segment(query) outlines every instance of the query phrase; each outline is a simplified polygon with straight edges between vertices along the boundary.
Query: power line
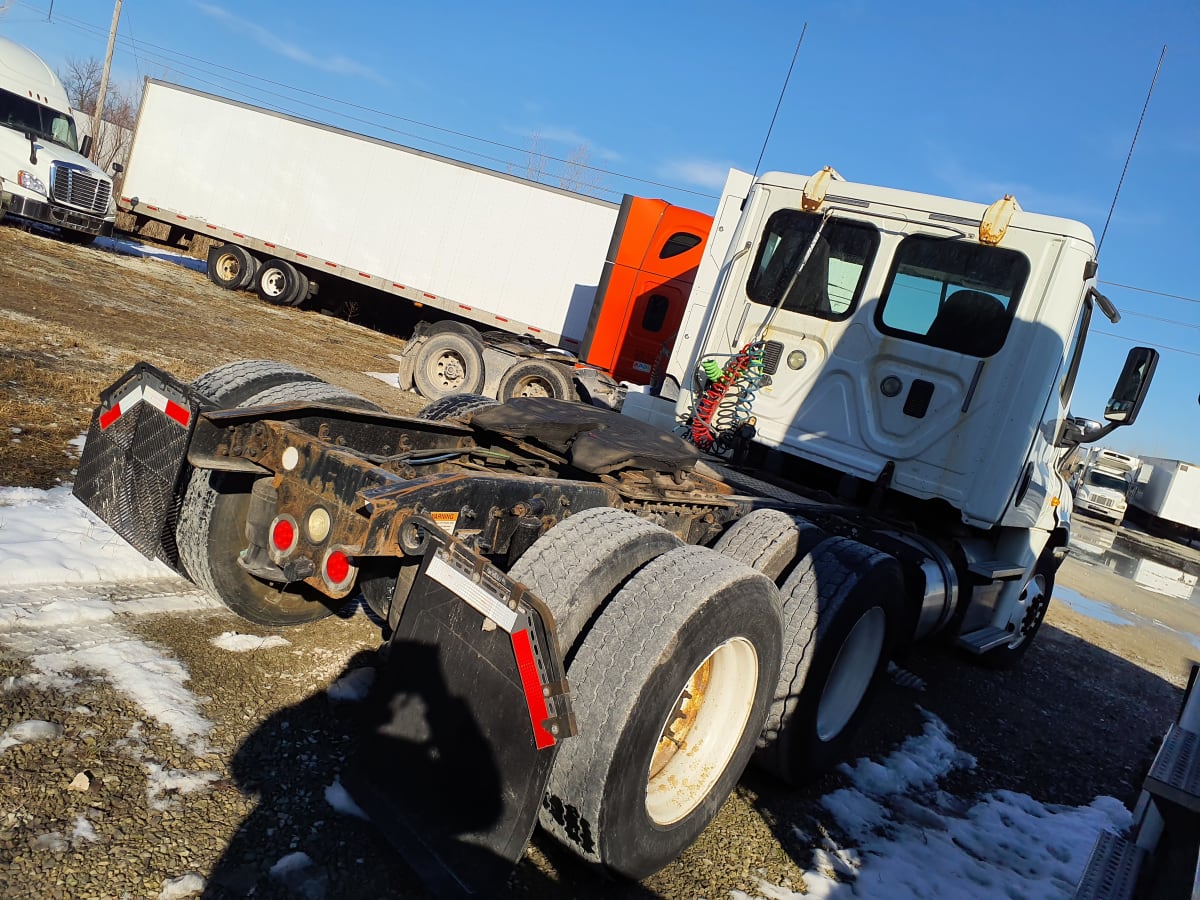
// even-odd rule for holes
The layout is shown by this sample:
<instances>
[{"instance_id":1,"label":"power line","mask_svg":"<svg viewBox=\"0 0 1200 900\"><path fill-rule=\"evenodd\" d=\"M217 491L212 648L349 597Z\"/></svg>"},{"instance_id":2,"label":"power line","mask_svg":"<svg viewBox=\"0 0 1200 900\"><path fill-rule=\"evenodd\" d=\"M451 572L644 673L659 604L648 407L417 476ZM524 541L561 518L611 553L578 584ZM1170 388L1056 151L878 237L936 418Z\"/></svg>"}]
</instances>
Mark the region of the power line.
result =
<instances>
[{"instance_id":1,"label":"power line","mask_svg":"<svg viewBox=\"0 0 1200 900\"><path fill-rule=\"evenodd\" d=\"M1111 286L1144 293L1171 299L1194 303L1200 303L1200 299L1166 292L1108 281L1101 281L1100 283Z\"/></svg>"},{"instance_id":2,"label":"power line","mask_svg":"<svg viewBox=\"0 0 1200 900\"><path fill-rule=\"evenodd\" d=\"M1090 333L1102 335L1133 343L1142 343L1154 347L1155 349L1168 351L1190 356L1200 358L1200 352L1193 351L1156 344L1149 342L1142 342L1135 338L1104 331L1097 330Z\"/></svg>"},{"instance_id":3,"label":"power line","mask_svg":"<svg viewBox=\"0 0 1200 900\"><path fill-rule=\"evenodd\" d=\"M167 56L166 62L188 69L198 68L178 62L184 59L293 92L354 109L522 154L530 153L528 149L448 128L307 90L144 41L134 43L130 39L118 38L136 58L138 50L152 59L158 54L147 52L146 48L154 48ZM373 120L359 118L303 100L243 82L200 68L201 72L292 103L298 103L320 112L361 124L371 125L394 134L428 142L432 145L470 154L478 158L509 165L512 161L491 157L479 152L390 127ZM718 199L716 194L686 188L543 154L538 154L547 160L612 177L708 199ZM89 34L103 33L88 22L60 14L58 22ZM618 196L624 192L600 187L595 189ZM222 87L193 75L187 76L214 87ZM263 102L255 96L242 94L247 99Z\"/></svg>"}]
</instances>

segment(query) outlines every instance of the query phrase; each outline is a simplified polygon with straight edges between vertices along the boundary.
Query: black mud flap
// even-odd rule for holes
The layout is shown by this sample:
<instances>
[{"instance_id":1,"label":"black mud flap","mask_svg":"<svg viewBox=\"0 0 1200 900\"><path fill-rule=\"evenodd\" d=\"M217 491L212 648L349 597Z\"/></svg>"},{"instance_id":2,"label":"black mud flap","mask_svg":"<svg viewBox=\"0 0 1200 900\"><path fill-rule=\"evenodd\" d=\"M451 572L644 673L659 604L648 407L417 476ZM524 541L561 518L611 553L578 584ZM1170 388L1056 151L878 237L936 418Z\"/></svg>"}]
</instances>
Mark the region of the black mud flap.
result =
<instances>
[{"instance_id":1,"label":"black mud flap","mask_svg":"<svg viewBox=\"0 0 1200 900\"><path fill-rule=\"evenodd\" d=\"M451 897L492 896L501 889L532 834L559 741L576 731L551 615L544 604L483 559L440 535L430 545L390 643L367 708L368 730L343 779L345 786L435 895Z\"/></svg>"},{"instance_id":2,"label":"black mud flap","mask_svg":"<svg viewBox=\"0 0 1200 900\"><path fill-rule=\"evenodd\" d=\"M185 464L188 447L199 409L197 399L187 385L146 363L139 363L101 394L101 401L92 418L72 493L142 554L178 566L173 530L168 525L178 512L177 487Z\"/></svg>"}]
</instances>

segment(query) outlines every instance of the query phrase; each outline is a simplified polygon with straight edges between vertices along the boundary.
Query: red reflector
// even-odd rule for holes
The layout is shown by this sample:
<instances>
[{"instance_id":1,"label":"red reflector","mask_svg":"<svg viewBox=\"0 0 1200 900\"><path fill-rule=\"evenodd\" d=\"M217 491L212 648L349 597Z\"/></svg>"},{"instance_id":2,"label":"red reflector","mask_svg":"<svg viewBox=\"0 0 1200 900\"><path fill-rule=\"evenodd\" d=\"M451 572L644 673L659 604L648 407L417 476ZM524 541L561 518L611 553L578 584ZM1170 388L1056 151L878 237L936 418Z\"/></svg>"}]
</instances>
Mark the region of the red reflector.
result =
<instances>
[{"instance_id":1,"label":"red reflector","mask_svg":"<svg viewBox=\"0 0 1200 900\"><path fill-rule=\"evenodd\" d=\"M190 411L171 400L167 400L165 412L169 417L185 427L190 423Z\"/></svg>"},{"instance_id":2,"label":"red reflector","mask_svg":"<svg viewBox=\"0 0 1200 900\"><path fill-rule=\"evenodd\" d=\"M340 584L346 580L349 574L350 568L350 563L348 557L340 551L335 551L330 553L326 560L326 574L329 580L333 584Z\"/></svg>"},{"instance_id":3,"label":"red reflector","mask_svg":"<svg viewBox=\"0 0 1200 900\"><path fill-rule=\"evenodd\" d=\"M531 642L528 630L522 630L511 634L511 638L533 730L536 748L540 750L554 745L556 741L555 736L544 727L544 723L549 716L548 708L534 659Z\"/></svg>"},{"instance_id":4,"label":"red reflector","mask_svg":"<svg viewBox=\"0 0 1200 900\"><path fill-rule=\"evenodd\" d=\"M102 430L106 429L121 416L121 412L119 404L113 406L106 412L99 416L99 425Z\"/></svg>"},{"instance_id":5,"label":"red reflector","mask_svg":"<svg viewBox=\"0 0 1200 900\"><path fill-rule=\"evenodd\" d=\"M291 548L294 544L296 535L295 526L289 521L285 519L280 519L276 523L272 531L272 541L277 549L281 551L285 551Z\"/></svg>"}]
</instances>

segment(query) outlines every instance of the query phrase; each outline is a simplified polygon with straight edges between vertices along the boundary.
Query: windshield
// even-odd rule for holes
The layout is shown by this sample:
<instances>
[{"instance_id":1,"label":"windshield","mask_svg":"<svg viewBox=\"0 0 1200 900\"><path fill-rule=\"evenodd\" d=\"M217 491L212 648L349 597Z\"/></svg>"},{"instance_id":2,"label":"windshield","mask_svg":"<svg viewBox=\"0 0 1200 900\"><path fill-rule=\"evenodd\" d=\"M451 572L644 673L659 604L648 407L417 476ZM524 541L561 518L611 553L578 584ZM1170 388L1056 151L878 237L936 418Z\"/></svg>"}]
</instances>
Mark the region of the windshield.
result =
<instances>
[{"instance_id":1,"label":"windshield","mask_svg":"<svg viewBox=\"0 0 1200 900\"><path fill-rule=\"evenodd\" d=\"M0 124L23 133L31 131L39 138L49 141L77 152L78 142L75 124L72 118L68 115L37 103L32 100L5 90L0 90Z\"/></svg>"},{"instance_id":2,"label":"windshield","mask_svg":"<svg viewBox=\"0 0 1200 900\"><path fill-rule=\"evenodd\" d=\"M1090 485L1100 488L1105 488L1114 490L1124 494L1127 487L1126 482L1121 478L1091 469L1087 475L1085 482Z\"/></svg>"}]
</instances>

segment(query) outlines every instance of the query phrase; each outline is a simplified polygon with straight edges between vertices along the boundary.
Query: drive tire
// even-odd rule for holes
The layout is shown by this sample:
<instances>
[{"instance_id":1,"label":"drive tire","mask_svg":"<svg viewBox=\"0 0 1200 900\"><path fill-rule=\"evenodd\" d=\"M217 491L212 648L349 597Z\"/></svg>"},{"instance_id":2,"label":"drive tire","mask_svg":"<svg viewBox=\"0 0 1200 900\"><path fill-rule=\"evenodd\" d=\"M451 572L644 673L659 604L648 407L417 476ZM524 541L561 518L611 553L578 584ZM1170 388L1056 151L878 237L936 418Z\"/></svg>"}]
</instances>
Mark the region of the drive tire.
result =
<instances>
[{"instance_id":1,"label":"drive tire","mask_svg":"<svg viewBox=\"0 0 1200 900\"><path fill-rule=\"evenodd\" d=\"M294 306L303 301L308 289L307 279L290 263L277 259L271 259L262 263L254 279L255 291L261 300L276 306Z\"/></svg>"},{"instance_id":2,"label":"drive tire","mask_svg":"<svg viewBox=\"0 0 1200 900\"><path fill-rule=\"evenodd\" d=\"M662 527L624 511L608 507L596 507L576 513L561 521L536 540L517 561L508 573L510 577L524 584L546 603L554 616L560 649L568 663L588 623L622 584L647 563L682 545L677 537Z\"/></svg>"},{"instance_id":3,"label":"drive tire","mask_svg":"<svg viewBox=\"0 0 1200 900\"><path fill-rule=\"evenodd\" d=\"M457 418L461 418L480 409L498 405L496 400L479 394L464 393L447 395L428 404L417 413L417 418L434 421L440 421Z\"/></svg>"},{"instance_id":4,"label":"drive tire","mask_svg":"<svg viewBox=\"0 0 1200 900\"><path fill-rule=\"evenodd\" d=\"M753 511L737 521L726 530L713 546L718 552L744 563L761 572L778 584L782 583L798 561L828 535L812 522L797 518L778 510L762 509Z\"/></svg>"},{"instance_id":5,"label":"drive tire","mask_svg":"<svg viewBox=\"0 0 1200 900\"><path fill-rule=\"evenodd\" d=\"M886 667L902 610L903 582L899 564L893 557L845 537L829 537L815 546L810 555L800 561L781 589L784 651L779 678L754 759L757 765L791 785L803 784L826 771L842 757L866 711L871 690Z\"/></svg>"},{"instance_id":6,"label":"drive tire","mask_svg":"<svg viewBox=\"0 0 1200 900\"><path fill-rule=\"evenodd\" d=\"M210 281L223 289L232 290L244 290L253 284L259 268L259 261L246 248L233 244L210 247L207 259L206 274Z\"/></svg>"},{"instance_id":7,"label":"drive tire","mask_svg":"<svg viewBox=\"0 0 1200 900\"><path fill-rule=\"evenodd\" d=\"M485 375L482 349L464 334L453 332L441 332L424 339L415 356L413 374L414 386L419 393L430 400L437 400L452 394L477 394L483 386Z\"/></svg>"},{"instance_id":8,"label":"drive tire","mask_svg":"<svg viewBox=\"0 0 1200 900\"><path fill-rule=\"evenodd\" d=\"M753 750L778 672L781 636L777 589L766 577L707 548L687 544L646 564L616 595L586 634L568 670L581 737L562 742L546 791L539 822L549 833L583 858L633 879L646 877L675 859L709 824L734 787ZM684 687L693 687L701 702L690 702L683 694ZM668 725L677 729L675 743L663 737ZM687 747L686 752L672 752L671 746Z\"/></svg>"},{"instance_id":9,"label":"drive tire","mask_svg":"<svg viewBox=\"0 0 1200 900\"><path fill-rule=\"evenodd\" d=\"M176 527L176 539L181 565L188 578L242 618L262 626L288 626L315 621L333 613L336 602L301 582L283 588L252 576L237 564L239 552L246 547L246 521L255 477L242 473L197 469L192 472L183 495ZM249 396L243 396L255 377L248 375L246 380L213 378L210 372L193 383L209 380L209 398L223 405L243 407L295 401L324 402L378 411L379 407L345 390L306 375L305 380L285 381L268 386ZM264 368L258 375L269 379L283 373ZM229 392L225 393L211 388L212 382L223 381Z\"/></svg>"},{"instance_id":10,"label":"drive tire","mask_svg":"<svg viewBox=\"0 0 1200 900\"><path fill-rule=\"evenodd\" d=\"M501 402L520 397L541 397L574 401L578 400L573 379L564 365L537 359L527 359L516 363L507 370L500 379L497 389L497 395Z\"/></svg>"}]
</instances>

